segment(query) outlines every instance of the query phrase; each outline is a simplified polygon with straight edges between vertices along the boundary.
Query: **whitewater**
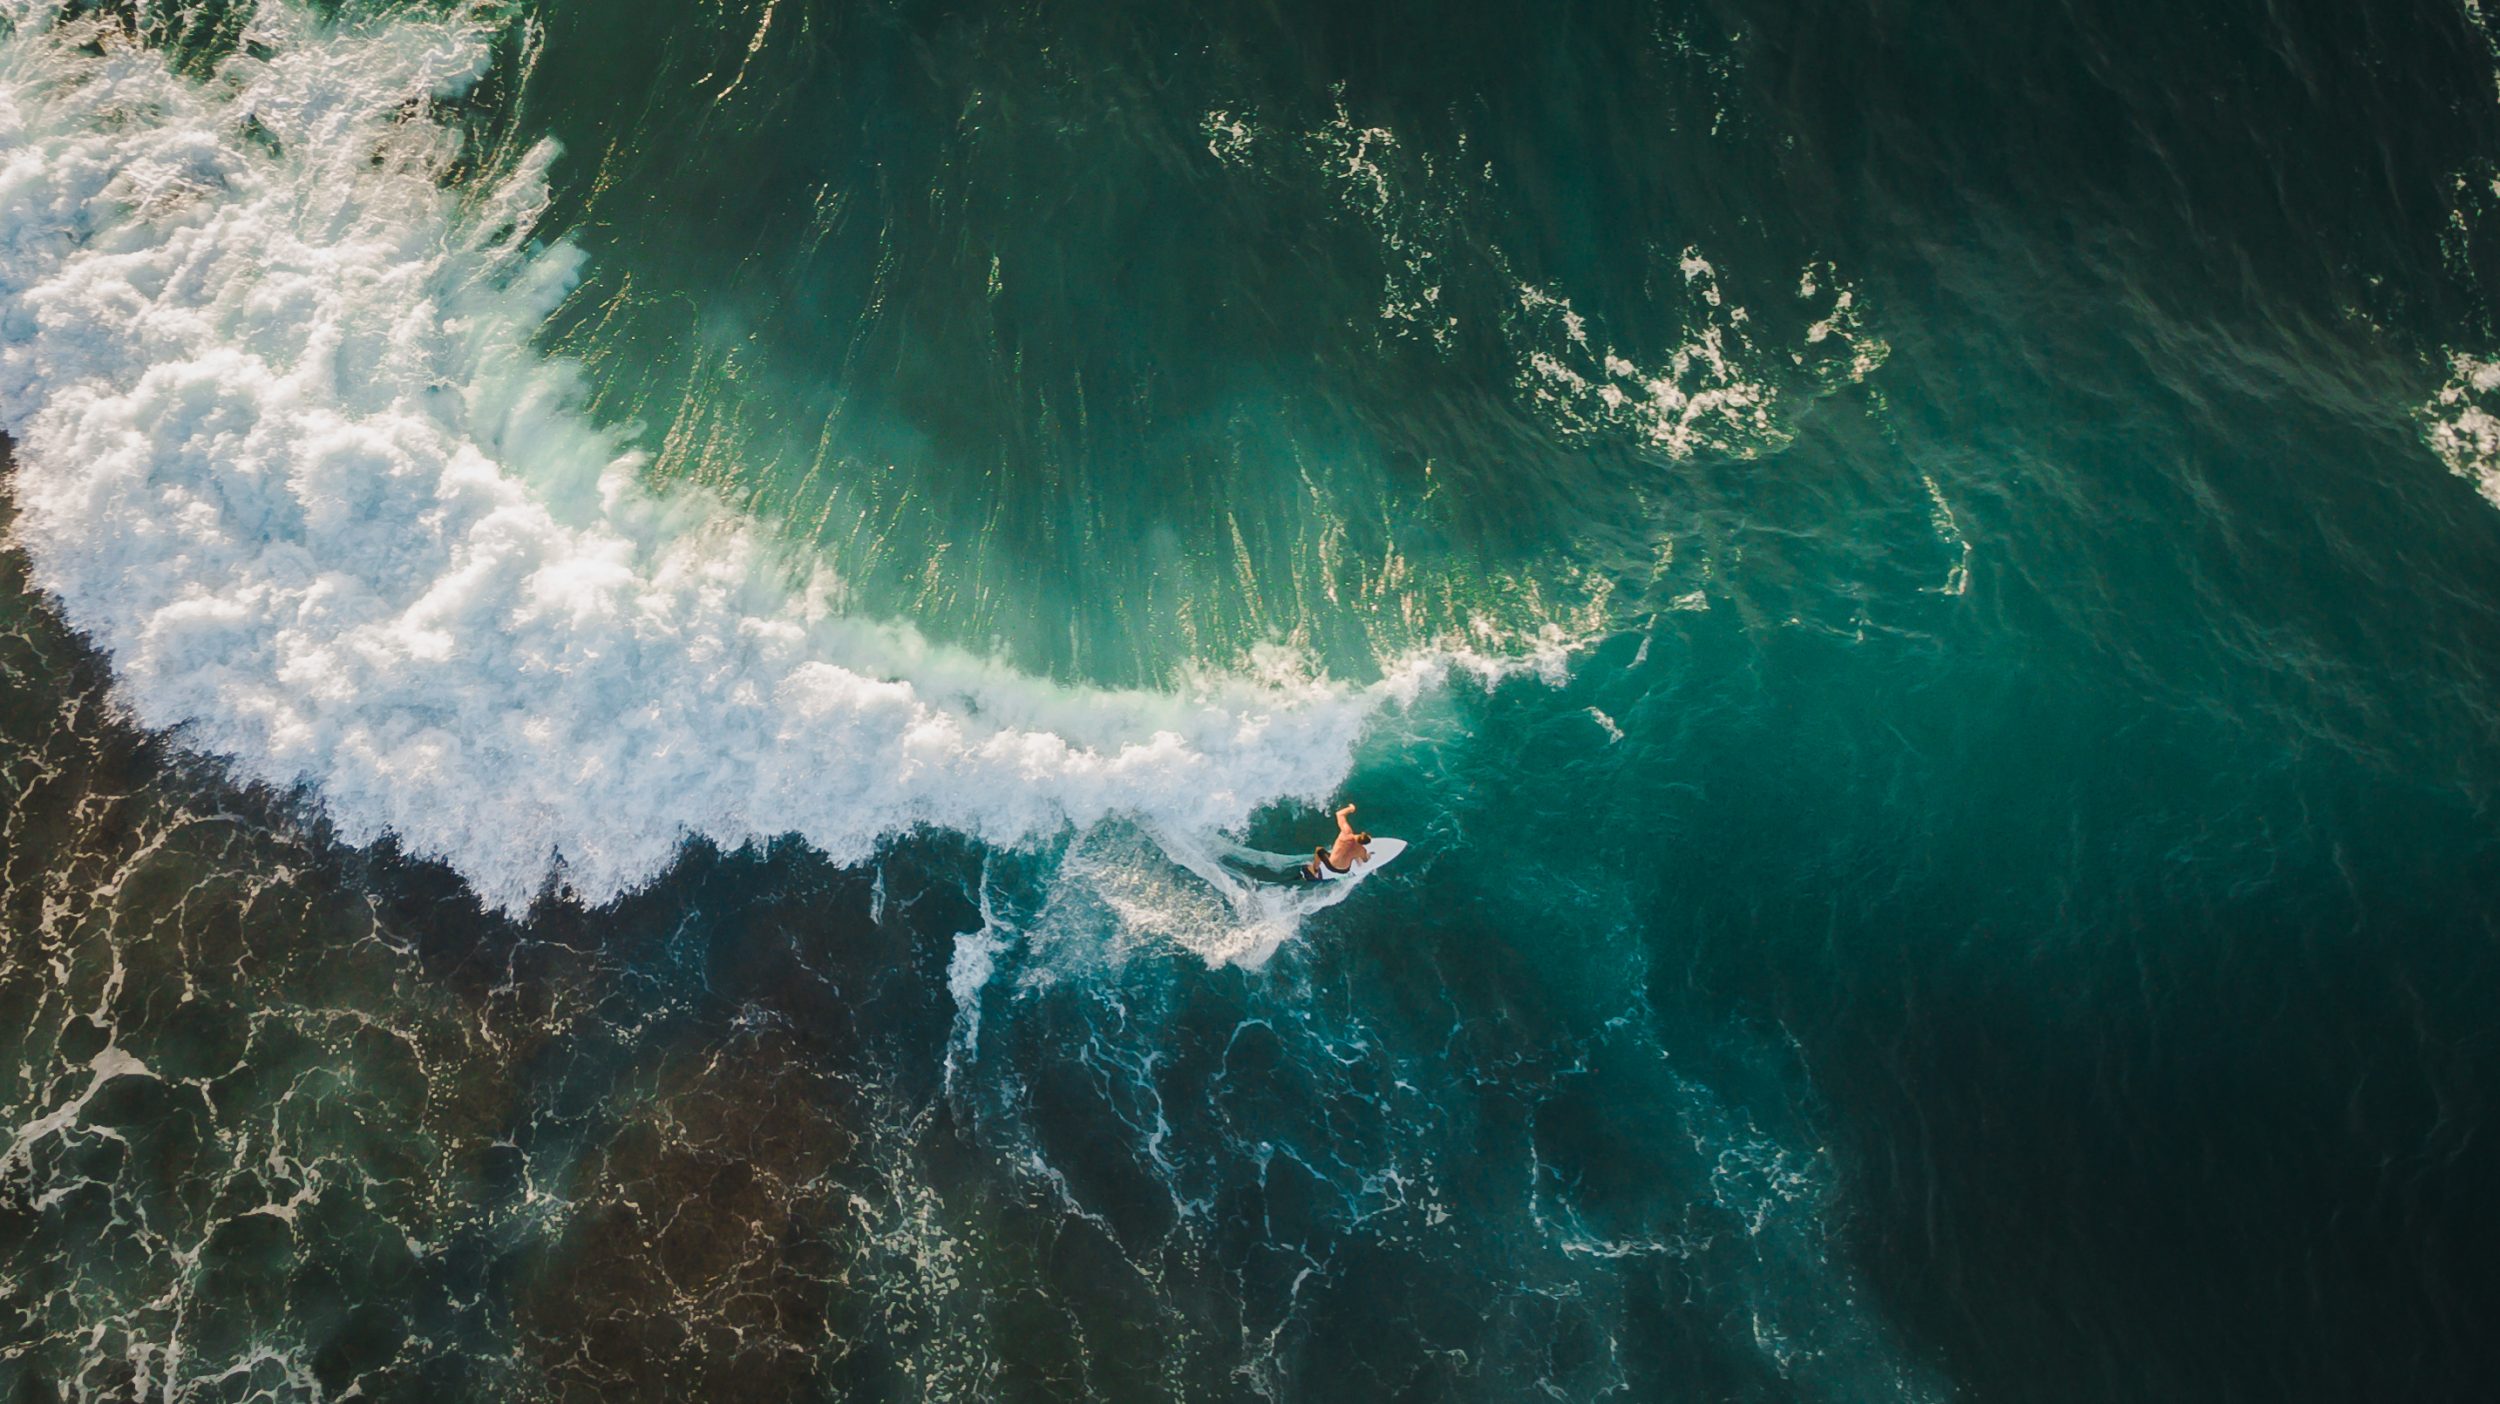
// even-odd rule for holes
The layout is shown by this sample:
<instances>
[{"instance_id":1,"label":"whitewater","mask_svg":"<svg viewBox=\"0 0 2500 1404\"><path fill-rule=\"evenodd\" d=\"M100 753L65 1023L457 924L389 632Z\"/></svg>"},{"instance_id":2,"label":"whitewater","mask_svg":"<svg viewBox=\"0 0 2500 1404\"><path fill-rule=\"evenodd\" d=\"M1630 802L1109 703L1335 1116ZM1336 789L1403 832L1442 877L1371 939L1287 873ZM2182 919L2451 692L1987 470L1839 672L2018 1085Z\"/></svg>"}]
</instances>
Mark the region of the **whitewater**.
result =
<instances>
[{"instance_id":1,"label":"whitewater","mask_svg":"<svg viewBox=\"0 0 2500 1404\"><path fill-rule=\"evenodd\" d=\"M542 144L457 194L446 179L463 147L445 108L486 71L490 44L474 24L406 20L335 30L288 6L263 5L245 44L204 83L181 78L107 19L11 0L0 85L0 424L16 445L17 533L39 584L112 661L117 697L138 722L226 760L243 779L304 793L354 845L384 840L457 870L491 906L515 912L551 890L601 905L664 872L690 837L732 847L792 833L844 863L922 825L1015 845L1126 817L1161 833L1234 830L1263 804L1330 793L1375 714L1462 668L1557 667L1559 635L1505 663L1454 649L1398 660L1369 685L1333 681L1282 655L1164 692L1061 685L833 606L840 585L700 493L649 489L627 431L592 422L580 368L536 349L531 337L579 276L578 252L532 239L553 147Z\"/></svg>"}]
</instances>

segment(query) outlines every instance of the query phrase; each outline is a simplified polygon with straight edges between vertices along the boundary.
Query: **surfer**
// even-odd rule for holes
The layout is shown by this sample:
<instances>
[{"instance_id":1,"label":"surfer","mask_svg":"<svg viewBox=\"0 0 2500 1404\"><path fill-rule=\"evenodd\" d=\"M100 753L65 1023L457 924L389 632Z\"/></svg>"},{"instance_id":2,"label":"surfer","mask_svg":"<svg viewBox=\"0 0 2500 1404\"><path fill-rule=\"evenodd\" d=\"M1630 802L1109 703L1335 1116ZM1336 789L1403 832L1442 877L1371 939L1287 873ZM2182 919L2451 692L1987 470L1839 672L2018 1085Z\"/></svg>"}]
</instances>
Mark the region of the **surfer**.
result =
<instances>
[{"instance_id":1,"label":"surfer","mask_svg":"<svg viewBox=\"0 0 2500 1404\"><path fill-rule=\"evenodd\" d=\"M1313 860L1298 871L1308 881L1323 881L1329 872L1340 874L1348 873L1356 863L1369 861L1372 836L1368 831L1358 831L1349 823L1349 817L1358 807L1350 802L1334 814L1340 830L1334 844L1315 847Z\"/></svg>"}]
</instances>

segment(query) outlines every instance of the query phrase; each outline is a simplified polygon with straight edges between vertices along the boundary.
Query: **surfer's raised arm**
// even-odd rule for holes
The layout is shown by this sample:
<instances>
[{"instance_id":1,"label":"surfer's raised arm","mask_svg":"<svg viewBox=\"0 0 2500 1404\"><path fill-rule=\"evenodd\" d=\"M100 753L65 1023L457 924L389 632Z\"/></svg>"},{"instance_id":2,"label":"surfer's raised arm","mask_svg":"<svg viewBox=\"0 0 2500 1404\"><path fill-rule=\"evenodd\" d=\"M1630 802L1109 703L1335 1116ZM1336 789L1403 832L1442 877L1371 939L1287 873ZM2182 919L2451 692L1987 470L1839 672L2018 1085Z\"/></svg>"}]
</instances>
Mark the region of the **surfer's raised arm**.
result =
<instances>
[{"instance_id":1,"label":"surfer's raised arm","mask_svg":"<svg viewBox=\"0 0 2500 1404\"><path fill-rule=\"evenodd\" d=\"M1356 829L1349 821L1357 806L1350 803L1337 810L1335 815L1339 828L1339 833L1333 845L1323 860L1328 867L1338 872L1348 871L1355 863L1368 861L1371 834Z\"/></svg>"}]
</instances>

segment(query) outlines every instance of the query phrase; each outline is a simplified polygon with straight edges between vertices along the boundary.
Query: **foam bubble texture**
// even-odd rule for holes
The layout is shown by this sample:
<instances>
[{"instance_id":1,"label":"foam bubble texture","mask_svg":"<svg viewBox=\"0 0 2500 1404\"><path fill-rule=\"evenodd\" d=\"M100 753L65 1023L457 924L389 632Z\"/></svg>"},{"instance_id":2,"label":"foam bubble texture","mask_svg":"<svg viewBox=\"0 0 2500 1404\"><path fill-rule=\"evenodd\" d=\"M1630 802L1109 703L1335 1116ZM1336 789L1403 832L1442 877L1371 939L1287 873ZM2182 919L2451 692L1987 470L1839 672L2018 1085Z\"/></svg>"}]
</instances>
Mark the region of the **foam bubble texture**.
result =
<instances>
[{"instance_id":1,"label":"foam bubble texture","mask_svg":"<svg viewBox=\"0 0 2500 1404\"><path fill-rule=\"evenodd\" d=\"M14 31L0 46L0 425L18 442L19 531L41 584L113 661L119 696L140 722L224 757L247 779L311 791L351 843L394 835L409 852L450 863L493 905L517 910L557 881L582 901L606 902L658 874L692 834L729 845L794 832L843 861L865 858L881 838L927 824L1012 844L1126 814L1174 831L1225 828L1270 799L1326 794L1341 778L1373 708L1428 683L1450 660L1414 660L1372 687L1211 678L1182 694L1063 688L826 606L827 589L791 585L767 543L714 506L646 491L635 454L583 414L581 370L533 350L529 337L576 276L577 255L528 243L549 152L532 152L489 190L444 187L459 140L433 106L476 80L486 61L485 37L458 24L406 22L333 33L287 5L263 4L247 53L195 84L96 19L62 20L50 6L0 0Z\"/></svg>"},{"instance_id":2,"label":"foam bubble texture","mask_svg":"<svg viewBox=\"0 0 2500 1404\"><path fill-rule=\"evenodd\" d=\"M2449 379L2419 413L2427 443L2453 474L2471 483L2486 500L2500 507L2500 416L2494 416L2494 405L2500 405L2500 360L2488 360L2461 353L2451 353Z\"/></svg>"}]
</instances>

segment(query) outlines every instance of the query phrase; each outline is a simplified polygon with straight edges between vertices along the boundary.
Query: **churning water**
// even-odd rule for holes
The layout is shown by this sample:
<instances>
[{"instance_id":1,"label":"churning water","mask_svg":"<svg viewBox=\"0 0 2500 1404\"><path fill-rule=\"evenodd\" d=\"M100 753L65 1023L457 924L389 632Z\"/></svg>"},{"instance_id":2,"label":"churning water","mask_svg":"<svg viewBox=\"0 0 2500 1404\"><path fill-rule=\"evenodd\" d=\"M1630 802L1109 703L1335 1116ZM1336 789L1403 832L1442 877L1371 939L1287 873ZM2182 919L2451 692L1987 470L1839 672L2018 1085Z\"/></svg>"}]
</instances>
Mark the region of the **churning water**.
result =
<instances>
[{"instance_id":1,"label":"churning water","mask_svg":"<svg viewBox=\"0 0 2500 1404\"><path fill-rule=\"evenodd\" d=\"M0 0L0 427L10 438L0 638L0 1393L12 1398L2472 1399L2493 1385L2500 967L2500 65L2478 0L1935 8L1702 1L926 5L915 0ZM1275 884L1345 798L1410 853L1357 888Z\"/></svg>"}]
</instances>

